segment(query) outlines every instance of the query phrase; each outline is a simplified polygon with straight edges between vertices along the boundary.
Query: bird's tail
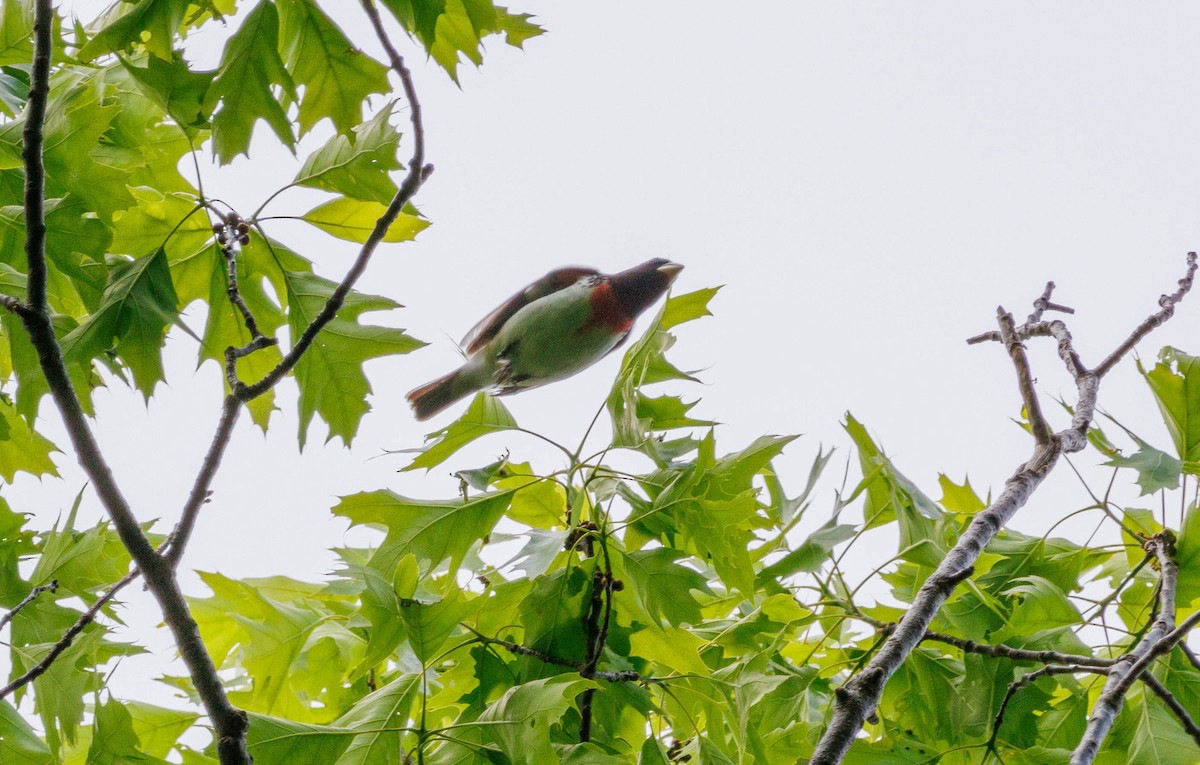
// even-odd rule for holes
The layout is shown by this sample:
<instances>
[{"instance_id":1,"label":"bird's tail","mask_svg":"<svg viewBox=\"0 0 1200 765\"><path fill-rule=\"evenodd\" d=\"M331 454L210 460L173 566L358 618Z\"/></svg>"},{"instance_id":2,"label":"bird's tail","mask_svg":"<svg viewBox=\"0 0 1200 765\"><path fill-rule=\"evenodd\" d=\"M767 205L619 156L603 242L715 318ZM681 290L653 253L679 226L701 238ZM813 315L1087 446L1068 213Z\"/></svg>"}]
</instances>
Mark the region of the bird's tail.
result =
<instances>
[{"instance_id":1,"label":"bird's tail","mask_svg":"<svg viewBox=\"0 0 1200 765\"><path fill-rule=\"evenodd\" d=\"M423 421L429 419L457 401L478 389L463 376L463 369L459 369L408 392L407 397L417 419Z\"/></svg>"}]
</instances>

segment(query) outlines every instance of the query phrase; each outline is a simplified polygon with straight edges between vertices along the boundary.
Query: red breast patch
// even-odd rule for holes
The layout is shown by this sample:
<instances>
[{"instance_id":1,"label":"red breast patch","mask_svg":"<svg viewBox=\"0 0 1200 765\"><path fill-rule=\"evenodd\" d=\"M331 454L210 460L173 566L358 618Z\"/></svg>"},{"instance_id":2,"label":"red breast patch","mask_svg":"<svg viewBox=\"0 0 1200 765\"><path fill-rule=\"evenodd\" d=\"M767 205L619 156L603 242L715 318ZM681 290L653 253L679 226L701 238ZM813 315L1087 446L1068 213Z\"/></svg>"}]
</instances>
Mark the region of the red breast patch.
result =
<instances>
[{"instance_id":1,"label":"red breast patch","mask_svg":"<svg viewBox=\"0 0 1200 765\"><path fill-rule=\"evenodd\" d=\"M596 327L606 327L614 333L624 333L630 331L635 320L628 313L618 300L612 287L607 281L602 281L593 290L589 298L591 309L591 314L588 320L581 328L581 332Z\"/></svg>"}]
</instances>

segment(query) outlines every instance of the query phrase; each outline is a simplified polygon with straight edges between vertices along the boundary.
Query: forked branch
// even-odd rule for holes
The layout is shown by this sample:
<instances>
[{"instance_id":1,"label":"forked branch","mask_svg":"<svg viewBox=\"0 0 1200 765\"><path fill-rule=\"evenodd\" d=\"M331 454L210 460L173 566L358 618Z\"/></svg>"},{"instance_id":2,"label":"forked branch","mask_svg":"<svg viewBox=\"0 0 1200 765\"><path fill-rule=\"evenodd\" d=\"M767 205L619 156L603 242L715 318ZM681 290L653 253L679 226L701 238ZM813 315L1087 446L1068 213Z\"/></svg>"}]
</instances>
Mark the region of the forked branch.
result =
<instances>
[{"instance_id":1,"label":"forked branch","mask_svg":"<svg viewBox=\"0 0 1200 765\"><path fill-rule=\"evenodd\" d=\"M965 532L922 587L912 605L875 656L836 692L833 716L810 761L811 765L835 765L841 761L868 719L873 716L887 682L912 651L925 638L930 623L958 583L967 578L974 562L1009 520L1027 502L1063 454L1077 452L1086 447L1086 434L1094 416L1099 385L1104 375L1149 332L1169 319L1175 308L1192 287L1197 267L1196 253L1188 253L1186 272L1175 292L1159 299L1160 310L1148 317L1093 370L1086 369L1074 347L1071 336L1062 320L1044 321L1041 316L1046 310L1070 311L1050 301L1051 283L1035 303L1031 321L1016 327L1009 313L999 309L999 329L972 338L967 342L1002 341L1017 371L1018 384L1036 439L1031 457L1016 469L995 501L977 514ZM1059 356L1074 380L1078 392L1072 421L1066 429L1052 433L1040 410L1022 345L1024 340L1045 335L1057 340ZM1140 668L1127 679L1131 684L1145 667Z\"/></svg>"}]
</instances>

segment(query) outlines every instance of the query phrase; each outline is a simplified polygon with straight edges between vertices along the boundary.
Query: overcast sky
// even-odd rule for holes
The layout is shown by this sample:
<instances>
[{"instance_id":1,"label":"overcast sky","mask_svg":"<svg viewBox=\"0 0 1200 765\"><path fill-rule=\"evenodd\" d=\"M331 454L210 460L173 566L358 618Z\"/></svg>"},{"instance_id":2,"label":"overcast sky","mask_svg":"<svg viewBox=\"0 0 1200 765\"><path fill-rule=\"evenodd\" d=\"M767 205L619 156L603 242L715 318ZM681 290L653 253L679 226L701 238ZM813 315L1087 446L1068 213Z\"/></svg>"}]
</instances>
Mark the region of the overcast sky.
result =
<instances>
[{"instance_id":1,"label":"overcast sky","mask_svg":"<svg viewBox=\"0 0 1200 765\"><path fill-rule=\"evenodd\" d=\"M1149 313L1183 273L1185 252L1199 245L1200 78L1195 53L1200 8L1194 4L841 2L513 2L513 11L533 12L550 31L519 51L492 42L483 69L463 68L460 89L404 39L425 111L432 177L416 201L433 224L414 244L383 246L359 288L397 299L406 309L369 320L406 327L430 348L369 364L374 407L350 450L315 425L303 456L296 450L293 384L280 386L281 412L265 438L243 417L184 564L237 577L280 574L318 581L332 566L327 547L368 541L327 512L339 495L385 487L418 497L453 496L450 470L483 464L507 449L553 469L555 456L528 438L492 437L429 477L397 474L404 457L375 457L386 449L410 448L456 414L417 424L406 408L403 392L455 366L454 341L507 295L553 267L576 263L615 271L658 255L686 264L676 291L723 284L711 318L682 328L675 356L680 367L705 368L697 415L721 421L717 447L730 452L763 433L802 433L780 465L786 487L798 491L819 443L847 447L839 422L848 409L878 436L902 469L935 497L938 471L996 490L1029 452L1029 438L1010 421L1021 409L1011 365L1000 346L967 346L964 338L994 328L998 303L1023 316L1048 279L1058 282L1057 300L1078 309L1070 324L1085 362L1095 363ZM174 521L211 437L221 399L221 373L213 363L195 372L195 342L175 332L168 352L168 381L149 406L119 383L96 395L99 437L139 518ZM576 442L607 391L619 359L613 357L571 380L506 400L522 426ZM204 169L206 189L247 213L294 175L299 165L261 129L248 161ZM1131 360L1104 382L1100 404L1164 449L1171 444ZM14 507L47 522L68 509L84 478L69 458L60 458L64 481L22 479L5 491ZM1087 500L1065 464L1013 525L1039 531ZM340 278L354 250L309 229L284 225L270 230L316 262L322 275ZM1148 362L1164 343L1200 353L1199 299L1139 349ZM1038 387L1047 397L1074 393L1049 344L1031 344ZM114 685L138 693L170 652L160 634L158 658L124 662ZM140 635L159 619L145 593L135 593L126 619ZM338 0L338 20L372 52L358 4ZM269 211L304 212L320 194L289 191ZM201 59L219 53L220 40L197 35L189 51ZM47 399L40 426L66 444ZM101 518L99 504L87 495L84 525ZM186 320L202 327L203 309L194 304ZM824 501L812 510L815 525L829 513ZM204 591L188 574L189 593Z\"/></svg>"}]
</instances>

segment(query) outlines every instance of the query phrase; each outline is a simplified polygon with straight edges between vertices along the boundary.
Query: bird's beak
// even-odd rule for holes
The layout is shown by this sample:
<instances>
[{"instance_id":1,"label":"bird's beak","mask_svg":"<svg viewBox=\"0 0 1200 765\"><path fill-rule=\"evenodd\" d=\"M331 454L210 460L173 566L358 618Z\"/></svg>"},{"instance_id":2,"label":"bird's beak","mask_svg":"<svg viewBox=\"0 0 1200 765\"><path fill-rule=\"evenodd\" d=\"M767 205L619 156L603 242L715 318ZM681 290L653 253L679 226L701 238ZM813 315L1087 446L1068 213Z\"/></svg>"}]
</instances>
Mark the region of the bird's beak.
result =
<instances>
[{"instance_id":1,"label":"bird's beak","mask_svg":"<svg viewBox=\"0 0 1200 765\"><path fill-rule=\"evenodd\" d=\"M669 282L673 281L683 269L685 267L679 263L669 262L657 268L657 271L667 276Z\"/></svg>"}]
</instances>

